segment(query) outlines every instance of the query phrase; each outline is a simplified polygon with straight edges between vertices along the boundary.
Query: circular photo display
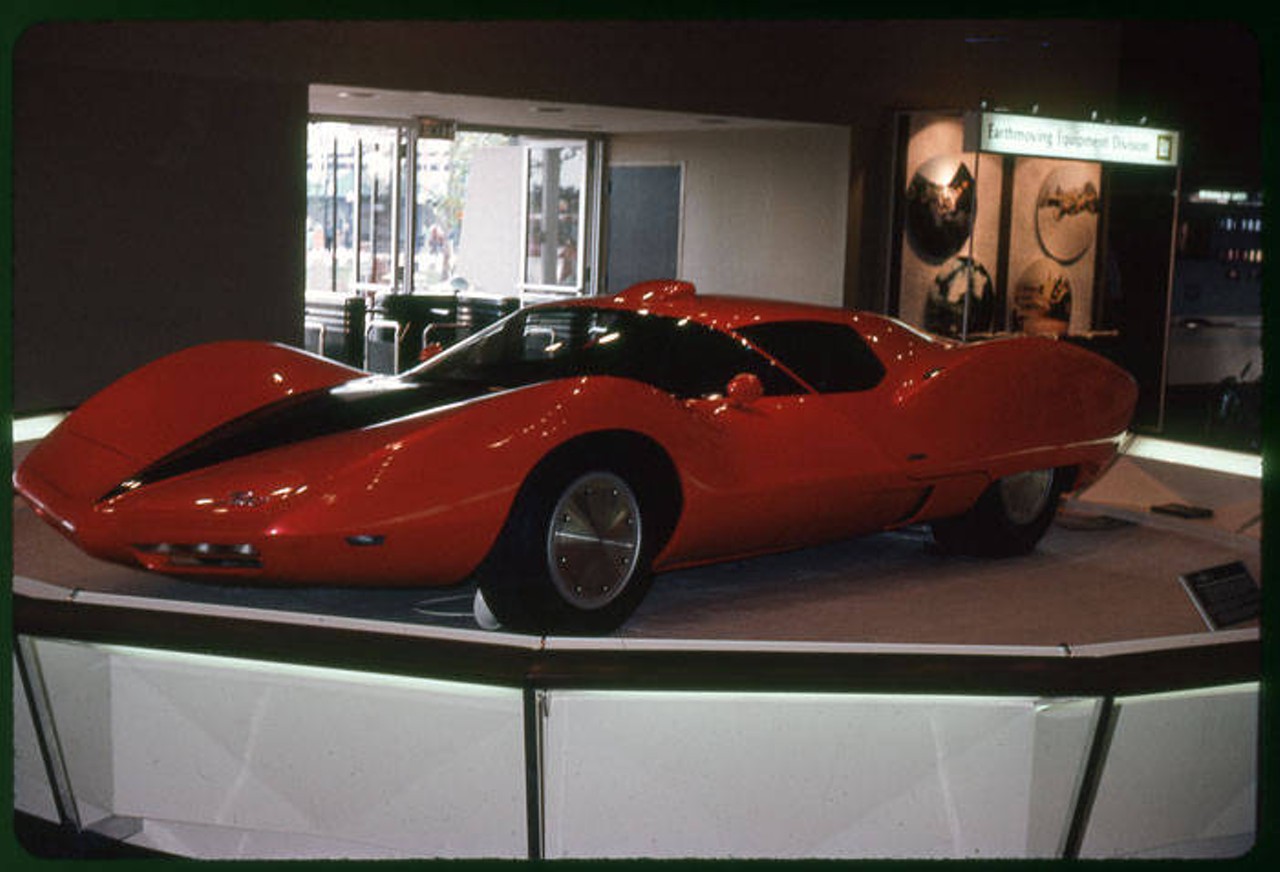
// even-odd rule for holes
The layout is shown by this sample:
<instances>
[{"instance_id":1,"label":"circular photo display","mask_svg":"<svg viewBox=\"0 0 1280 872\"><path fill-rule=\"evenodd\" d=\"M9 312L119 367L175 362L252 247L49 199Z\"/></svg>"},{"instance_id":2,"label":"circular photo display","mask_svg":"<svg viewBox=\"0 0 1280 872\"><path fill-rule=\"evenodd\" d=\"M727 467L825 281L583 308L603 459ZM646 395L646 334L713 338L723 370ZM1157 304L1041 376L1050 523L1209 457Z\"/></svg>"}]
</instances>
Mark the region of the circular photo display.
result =
<instances>
[{"instance_id":1,"label":"circular photo display","mask_svg":"<svg viewBox=\"0 0 1280 872\"><path fill-rule=\"evenodd\" d=\"M906 190L907 209L906 220L911 239L923 257L939 262L959 251L971 232L974 210L974 178L960 155L939 155L926 161L916 170Z\"/></svg>"},{"instance_id":2,"label":"circular photo display","mask_svg":"<svg viewBox=\"0 0 1280 872\"><path fill-rule=\"evenodd\" d=\"M954 337L969 333L988 332L993 328L994 308L994 297L992 280L986 268L980 263L968 257L961 256L950 259L935 276L926 300L924 322L925 329L939 335ZM968 309L966 329L966 297Z\"/></svg>"},{"instance_id":3,"label":"circular photo display","mask_svg":"<svg viewBox=\"0 0 1280 872\"><path fill-rule=\"evenodd\" d=\"M1036 226L1038 238L1044 251L1057 261L1067 264L1076 261L1092 247L1095 239L1100 202L1100 196L1096 180L1097 168L1089 164L1067 164L1048 172L1038 194L1036 204Z\"/></svg>"},{"instance_id":4,"label":"circular photo display","mask_svg":"<svg viewBox=\"0 0 1280 872\"><path fill-rule=\"evenodd\" d=\"M1062 336L1067 332L1070 322L1072 302L1072 291L1069 278L1059 265L1043 257L1029 265L1020 275L1014 287L1013 298L1013 325L1016 330L1035 335Z\"/></svg>"}]
</instances>

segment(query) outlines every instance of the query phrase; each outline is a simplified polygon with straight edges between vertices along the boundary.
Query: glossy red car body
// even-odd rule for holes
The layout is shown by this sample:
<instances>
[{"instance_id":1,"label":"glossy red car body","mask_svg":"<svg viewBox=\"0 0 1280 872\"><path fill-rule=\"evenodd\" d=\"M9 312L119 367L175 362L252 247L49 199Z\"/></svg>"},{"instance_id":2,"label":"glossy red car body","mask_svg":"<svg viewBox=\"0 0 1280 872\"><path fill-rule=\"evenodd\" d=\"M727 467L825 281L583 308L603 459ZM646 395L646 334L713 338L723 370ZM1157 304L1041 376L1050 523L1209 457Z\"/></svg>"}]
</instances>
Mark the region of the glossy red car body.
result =
<instances>
[{"instance_id":1,"label":"glossy red car body","mask_svg":"<svg viewBox=\"0 0 1280 872\"><path fill-rule=\"evenodd\" d=\"M1111 461L1132 414L1136 393L1132 378L1108 362L1071 344L1042 338L1011 338L966 345L929 337L887 317L784 302L698 296L684 283L655 281L612 297L577 300L567 305L688 319L723 332L788 320L851 325L884 365L884 376L869 390L756 397L749 387L684 400L635 379L583 374L515 387L261 447L140 481L139 471L255 410L334 387L355 396L386 381L281 345L242 342L208 344L167 356L124 377L84 403L32 451L14 477L19 491L43 517L93 556L169 573L293 584L446 585L473 573L496 542L521 484L552 450L590 434L626 431L658 445L678 474L679 517L651 563L658 570L779 550L963 513L994 480L1020 471L1049 467L1070 470L1072 486L1085 486Z\"/></svg>"}]
</instances>

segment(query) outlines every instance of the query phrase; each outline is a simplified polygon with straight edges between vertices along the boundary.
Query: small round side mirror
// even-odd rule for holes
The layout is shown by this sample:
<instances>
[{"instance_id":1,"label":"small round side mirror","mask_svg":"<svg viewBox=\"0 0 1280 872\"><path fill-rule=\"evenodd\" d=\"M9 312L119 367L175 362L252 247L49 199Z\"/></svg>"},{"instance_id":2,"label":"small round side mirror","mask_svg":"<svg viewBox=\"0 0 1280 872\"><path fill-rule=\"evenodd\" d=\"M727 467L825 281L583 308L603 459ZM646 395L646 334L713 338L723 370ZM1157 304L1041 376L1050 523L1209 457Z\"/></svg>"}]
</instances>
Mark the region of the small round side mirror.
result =
<instances>
[{"instance_id":1,"label":"small round side mirror","mask_svg":"<svg viewBox=\"0 0 1280 872\"><path fill-rule=\"evenodd\" d=\"M731 405L738 407L747 407L759 400L764 394L763 386L758 376L751 373L739 373L730 380L725 391L725 395Z\"/></svg>"}]
</instances>

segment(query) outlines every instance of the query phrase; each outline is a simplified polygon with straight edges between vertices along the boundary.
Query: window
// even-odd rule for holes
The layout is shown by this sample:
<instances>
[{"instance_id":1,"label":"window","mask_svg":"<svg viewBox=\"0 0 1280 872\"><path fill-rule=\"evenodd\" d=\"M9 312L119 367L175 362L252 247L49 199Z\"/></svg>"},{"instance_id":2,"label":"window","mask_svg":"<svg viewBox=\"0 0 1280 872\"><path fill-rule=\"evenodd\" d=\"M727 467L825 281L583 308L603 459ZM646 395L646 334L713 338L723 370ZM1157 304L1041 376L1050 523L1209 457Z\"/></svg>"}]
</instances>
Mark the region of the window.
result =
<instances>
[{"instance_id":1,"label":"window","mask_svg":"<svg viewBox=\"0 0 1280 872\"><path fill-rule=\"evenodd\" d=\"M578 294L583 291L583 258L588 152L585 141L560 143L531 143L526 148L524 244L522 291Z\"/></svg>"},{"instance_id":2,"label":"window","mask_svg":"<svg viewBox=\"0 0 1280 872\"><path fill-rule=\"evenodd\" d=\"M829 322L790 321L761 324L739 329L739 333L782 364L816 390L822 393L860 391L874 387L885 376L884 366L857 332L851 326Z\"/></svg>"},{"instance_id":3,"label":"window","mask_svg":"<svg viewBox=\"0 0 1280 872\"><path fill-rule=\"evenodd\" d=\"M761 379L765 395L770 396L805 393L804 389L775 364L734 337L697 323L682 320L674 322L673 335L668 351L665 389L679 397L693 398L723 393L732 377L742 373L754 374Z\"/></svg>"},{"instance_id":4,"label":"window","mask_svg":"<svg viewBox=\"0 0 1280 872\"><path fill-rule=\"evenodd\" d=\"M412 290L418 293L451 293L471 290L510 294L518 279L515 228L518 217L518 195L514 188L520 184L520 145L517 136L495 132L459 131L453 139L416 139L413 279ZM504 199L502 188L513 188Z\"/></svg>"},{"instance_id":5,"label":"window","mask_svg":"<svg viewBox=\"0 0 1280 872\"><path fill-rule=\"evenodd\" d=\"M395 285L401 255L399 225L404 209L399 194L402 135L398 128L330 122L311 123L308 130L307 211L304 242L307 290L347 295L359 292L389 289Z\"/></svg>"}]
</instances>

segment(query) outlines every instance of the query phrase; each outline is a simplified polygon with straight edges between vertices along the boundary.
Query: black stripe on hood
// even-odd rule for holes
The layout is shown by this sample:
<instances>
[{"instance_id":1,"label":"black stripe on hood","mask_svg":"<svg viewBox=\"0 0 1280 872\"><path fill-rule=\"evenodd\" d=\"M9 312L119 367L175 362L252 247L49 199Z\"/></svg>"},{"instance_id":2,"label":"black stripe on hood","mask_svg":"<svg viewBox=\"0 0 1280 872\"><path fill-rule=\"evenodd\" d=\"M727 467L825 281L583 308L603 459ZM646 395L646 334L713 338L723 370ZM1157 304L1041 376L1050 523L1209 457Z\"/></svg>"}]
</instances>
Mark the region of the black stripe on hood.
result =
<instances>
[{"instance_id":1,"label":"black stripe on hood","mask_svg":"<svg viewBox=\"0 0 1280 872\"><path fill-rule=\"evenodd\" d=\"M330 435L359 429L474 398L490 392L489 386L477 382L451 381L412 383L396 379L372 379L300 394L271 403L218 426L142 469L101 497L101 503L149 484L271 449Z\"/></svg>"}]
</instances>

